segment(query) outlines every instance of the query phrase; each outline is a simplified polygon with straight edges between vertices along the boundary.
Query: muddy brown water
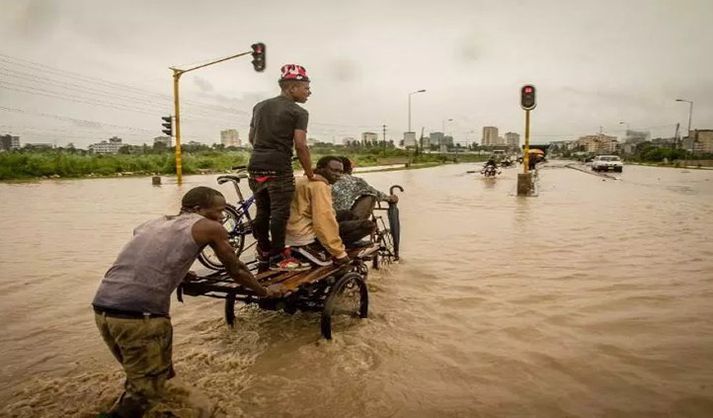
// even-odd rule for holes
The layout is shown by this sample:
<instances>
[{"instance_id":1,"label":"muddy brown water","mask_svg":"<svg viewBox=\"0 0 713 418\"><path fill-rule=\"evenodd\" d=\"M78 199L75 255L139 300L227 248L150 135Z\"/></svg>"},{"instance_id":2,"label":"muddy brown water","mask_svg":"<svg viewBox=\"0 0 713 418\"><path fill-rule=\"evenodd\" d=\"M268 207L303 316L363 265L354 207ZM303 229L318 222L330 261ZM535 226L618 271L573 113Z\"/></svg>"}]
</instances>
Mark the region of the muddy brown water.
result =
<instances>
[{"instance_id":1,"label":"muddy brown water","mask_svg":"<svg viewBox=\"0 0 713 418\"><path fill-rule=\"evenodd\" d=\"M372 184L383 189L395 182L407 189L400 200L403 262L369 275L370 317L338 330L330 343L320 338L316 314L270 312L241 306L234 330L224 326L221 300L187 297L185 303L171 302L175 334L174 358L178 376L158 410L189 418L198 408L213 409L216 416L245 417L449 417L498 416L713 416L713 171L629 166L613 180L565 168L561 162L539 170L538 197L514 197L517 169L507 169L493 181L465 172L480 165L464 164L417 170L362 174ZM89 304L100 279L137 224L161 214L176 212L181 195L193 185L215 185L215 176L189 176L181 188L164 178L164 186L152 187L150 178L62 180L0 185L0 415L29 417L90 416L107 407L121 391L121 372L97 333ZM231 199L235 194L220 187Z\"/></svg>"}]
</instances>

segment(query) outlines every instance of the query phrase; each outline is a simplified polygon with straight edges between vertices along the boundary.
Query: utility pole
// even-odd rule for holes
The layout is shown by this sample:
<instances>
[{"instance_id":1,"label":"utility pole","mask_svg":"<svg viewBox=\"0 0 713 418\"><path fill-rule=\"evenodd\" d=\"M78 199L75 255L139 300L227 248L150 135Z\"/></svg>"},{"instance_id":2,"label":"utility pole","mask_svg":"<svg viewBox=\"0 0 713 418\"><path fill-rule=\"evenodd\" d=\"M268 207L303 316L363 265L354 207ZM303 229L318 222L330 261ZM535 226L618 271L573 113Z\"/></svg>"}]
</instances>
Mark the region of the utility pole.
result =
<instances>
[{"instance_id":1,"label":"utility pole","mask_svg":"<svg viewBox=\"0 0 713 418\"><path fill-rule=\"evenodd\" d=\"M676 149L678 148L679 138L679 131L680 123L677 123L676 125L673 148Z\"/></svg>"},{"instance_id":2,"label":"utility pole","mask_svg":"<svg viewBox=\"0 0 713 418\"><path fill-rule=\"evenodd\" d=\"M691 148L690 150L692 154L694 151L694 143L691 137L691 125L692 115L693 105L693 101L684 99L676 99L677 102L684 102L689 103L689 107L688 124L687 136L686 136L689 140L691 144Z\"/></svg>"},{"instance_id":3,"label":"utility pole","mask_svg":"<svg viewBox=\"0 0 713 418\"><path fill-rule=\"evenodd\" d=\"M387 125L385 124L382 125L383 133L383 152L385 156L386 154L386 129Z\"/></svg>"}]
</instances>

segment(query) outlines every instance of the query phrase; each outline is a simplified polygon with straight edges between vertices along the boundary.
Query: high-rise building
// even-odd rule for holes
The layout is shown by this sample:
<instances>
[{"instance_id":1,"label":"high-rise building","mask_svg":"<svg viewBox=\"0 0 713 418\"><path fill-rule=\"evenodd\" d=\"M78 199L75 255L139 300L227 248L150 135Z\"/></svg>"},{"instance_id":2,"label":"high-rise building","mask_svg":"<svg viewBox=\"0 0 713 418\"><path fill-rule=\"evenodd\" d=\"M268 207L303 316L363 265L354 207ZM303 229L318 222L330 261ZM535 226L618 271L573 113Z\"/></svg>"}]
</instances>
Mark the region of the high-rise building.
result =
<instances>
[{"instance_id":1,"label":"high-rise building","mask_svg":"<svg viewBox=\"0 0 713 418\"><path fill-rule=\"evenodd\" d=\"M481 143L484 146L492 146L497 145L498 137L498 128L491 126L483 126L483 135Z\"/></svg>"},{"instance_id":2,"label":"high-rise building","mask_svg":"<svg viewBox=\"0 0 713 418\"><path fill-rule=\"evenodd\" d=\"M507 147L519 148L520 138L519 134L512 132L507 132L505 135L505 139Z\"/></svg>"},{"instance_id":3,"label":"high-rise building","mask_svg":"<svg viewBox=\"0 0 713 418\"><path fill-rule=\"evenodd\" d=\"M99 154L114 154L118 153L119 149L124 145L121 138L115 136L106 141L101 141L101 142L89 145L88 149L93 152Z\"/></svg>"},{"instance_id":4,"label":"high-rise building","mask_svg":"<svg viewBox=\"0 0 713 418\"><path fill-rule=\"evenodd\" d=\"M415 147L416 145L416 133L414 132L404 132L403 140L404 142L404 147Z\"/></svg>"},{"instance_id":5,"label":"high-rise building","mask_svg":"<svg viewBox=\"0 0 713 418\"><path fill-rule=\"evenodd\" d=\"M437 132L431 132L429 135L429 141L431 145L438 146L442 143L444 137L444 133L436 131Z\"/></svg>"},{"instance_id":6,"label":"high-rise building","mask_svg":"<svg viewBox=\"0 0 713 418\"><path fill-rule=\"evenodd\" d=\"M0 150L4 150L8 151L20 148L20 143L19 136L6 135L2 135L0 138Z\"/></svg>"},{"instance_id":7,"label":"high-rise building","mask_svg":"<svg viewBox=\"0 0 713 418\"><path fill-rule=\"evenodd\" d=\"M420 138L419 139L420 147L423 149L430 149L431 145L430 136L425 136Z\"/></svg>"},{"instance_id":8,"label":"high-rise building","mask_svg":"<svg viewBox=\"0 0 713 418\"><path fill-rule=\"evenodd\" d=\"M226 147L240 147L241 143L238 131L234 129L221 130L221 144Z\"/></svg>"},{"instance_id":9,"label":"high-rise building","mask_svg":"<svg viewBox=\"0 0 713 418\"><path fill-rule=\"evenodd\" d=\"M713 153L713 130L709 129L696 129L689 132L689 137L693 139L692 146L693 152L698 153Z\"/></svg>"},{"instance_id":10,"label":"high-rise building","mask_svg":"<svg viewBox=\"0 0 713 418\"><path fill-rule=\"evenodd\" d=\"M608 154L616 152L618 144L617 138L612 136L601 134L582 136L576 141L577 145L581 147L586 151L591 153Z\"/></svg>"},{"instance_id":11,"label":"high-rise building","mask_svg":"<svg viewBox=\"0 0 713 418\"><path fill-rule=\"evenodd\" d=\"M363 144L375 144L379 142L378 134L373 132L362 132L361 136L361 140Z\"/></svg>"}]
</instances>

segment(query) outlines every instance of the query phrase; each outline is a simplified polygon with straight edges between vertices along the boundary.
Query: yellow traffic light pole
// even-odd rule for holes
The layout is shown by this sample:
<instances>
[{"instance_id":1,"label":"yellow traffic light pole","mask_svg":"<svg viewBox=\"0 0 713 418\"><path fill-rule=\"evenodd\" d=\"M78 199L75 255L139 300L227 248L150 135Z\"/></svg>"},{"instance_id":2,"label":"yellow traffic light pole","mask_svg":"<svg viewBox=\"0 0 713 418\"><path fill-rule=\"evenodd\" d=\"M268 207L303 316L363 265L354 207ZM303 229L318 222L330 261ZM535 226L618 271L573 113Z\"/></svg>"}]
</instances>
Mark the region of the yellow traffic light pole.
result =
<instances>
[{"instance_id":1,"label":"yellow traffic light pole","mask_svg":"<svg viewBox=\"0 0 713 418\"><path fill-rule=\"evenodd\" d=\"M527 174L529 170L529 145L530 123L530 110L526 110L525 117L526 115L525 122L526 126L525 127L525 142L523 162L524 168L524 173Z\"/></svg>"},{"instance_id":2,"label":"yellow traffic light pole","mask_svg":"<svg viewBox=\"0 0 713 418\"><path fill-rule=\"evenodd\" d=\"M173 81L175 124L174 130L175 138L175 157L177 182L180 186L182 182L182 156L181 147L180 114L179 91L179 81L182 74L211 65L246 55L250 54L254 51L248 51L217 60L212 62L184 70L176 68L170 67L173 72Z\"/></svg>"},{"instance_id":3,"label":"yellow traffic light pole","mask_svg":"<svg viewBox=\"0 0 713 418\"><path fill-rule=\"evenodd\" d=\"M173 72L173 81L174 103L174 124L175 146L175 156L176 168L177 182L180 186L182 182L182 159L181 146L180 123L180 118L179 85L179 80L182 73L179 69L172 68Z\"/></svg>"},{"instance_id":4,"label":"yellow traffic light pole","mask_svg":"<svg viewBox=\"0 0 713 418\"><path fill-rule=\"evenodd\" d=\"M527 84L521 88L520 104L522 109L525 110L525 141L523 161L523 174L518 174L518 185L517 183L518 196L524 196L531 195L532 193L533 186L531 173L529 173L529 153L530 149L529 145L530 127L530 111L536 107L535 94L535 86Z\"/></svg>"}]
</instances>

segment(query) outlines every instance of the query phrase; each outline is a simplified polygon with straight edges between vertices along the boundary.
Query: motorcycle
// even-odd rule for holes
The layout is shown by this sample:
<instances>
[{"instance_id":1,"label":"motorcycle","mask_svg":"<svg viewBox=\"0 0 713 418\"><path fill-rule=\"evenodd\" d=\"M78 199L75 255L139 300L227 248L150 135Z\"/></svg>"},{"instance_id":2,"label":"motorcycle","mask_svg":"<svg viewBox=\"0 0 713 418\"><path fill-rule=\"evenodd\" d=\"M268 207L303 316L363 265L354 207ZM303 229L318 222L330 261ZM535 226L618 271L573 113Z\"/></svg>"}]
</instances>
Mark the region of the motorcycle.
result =
<instances>
[{"instance_id":1,"label":"motorcycle","mask_svg":"<svg viewBox=\"0 0 713 418\"><path fill-rule=\"evenodd\" d=\"M484 166L480 173L485 177L494 177L502 172L496 168L498 167L491 165L487 165L485 166Z\"/></svg>"}]
</instances>

